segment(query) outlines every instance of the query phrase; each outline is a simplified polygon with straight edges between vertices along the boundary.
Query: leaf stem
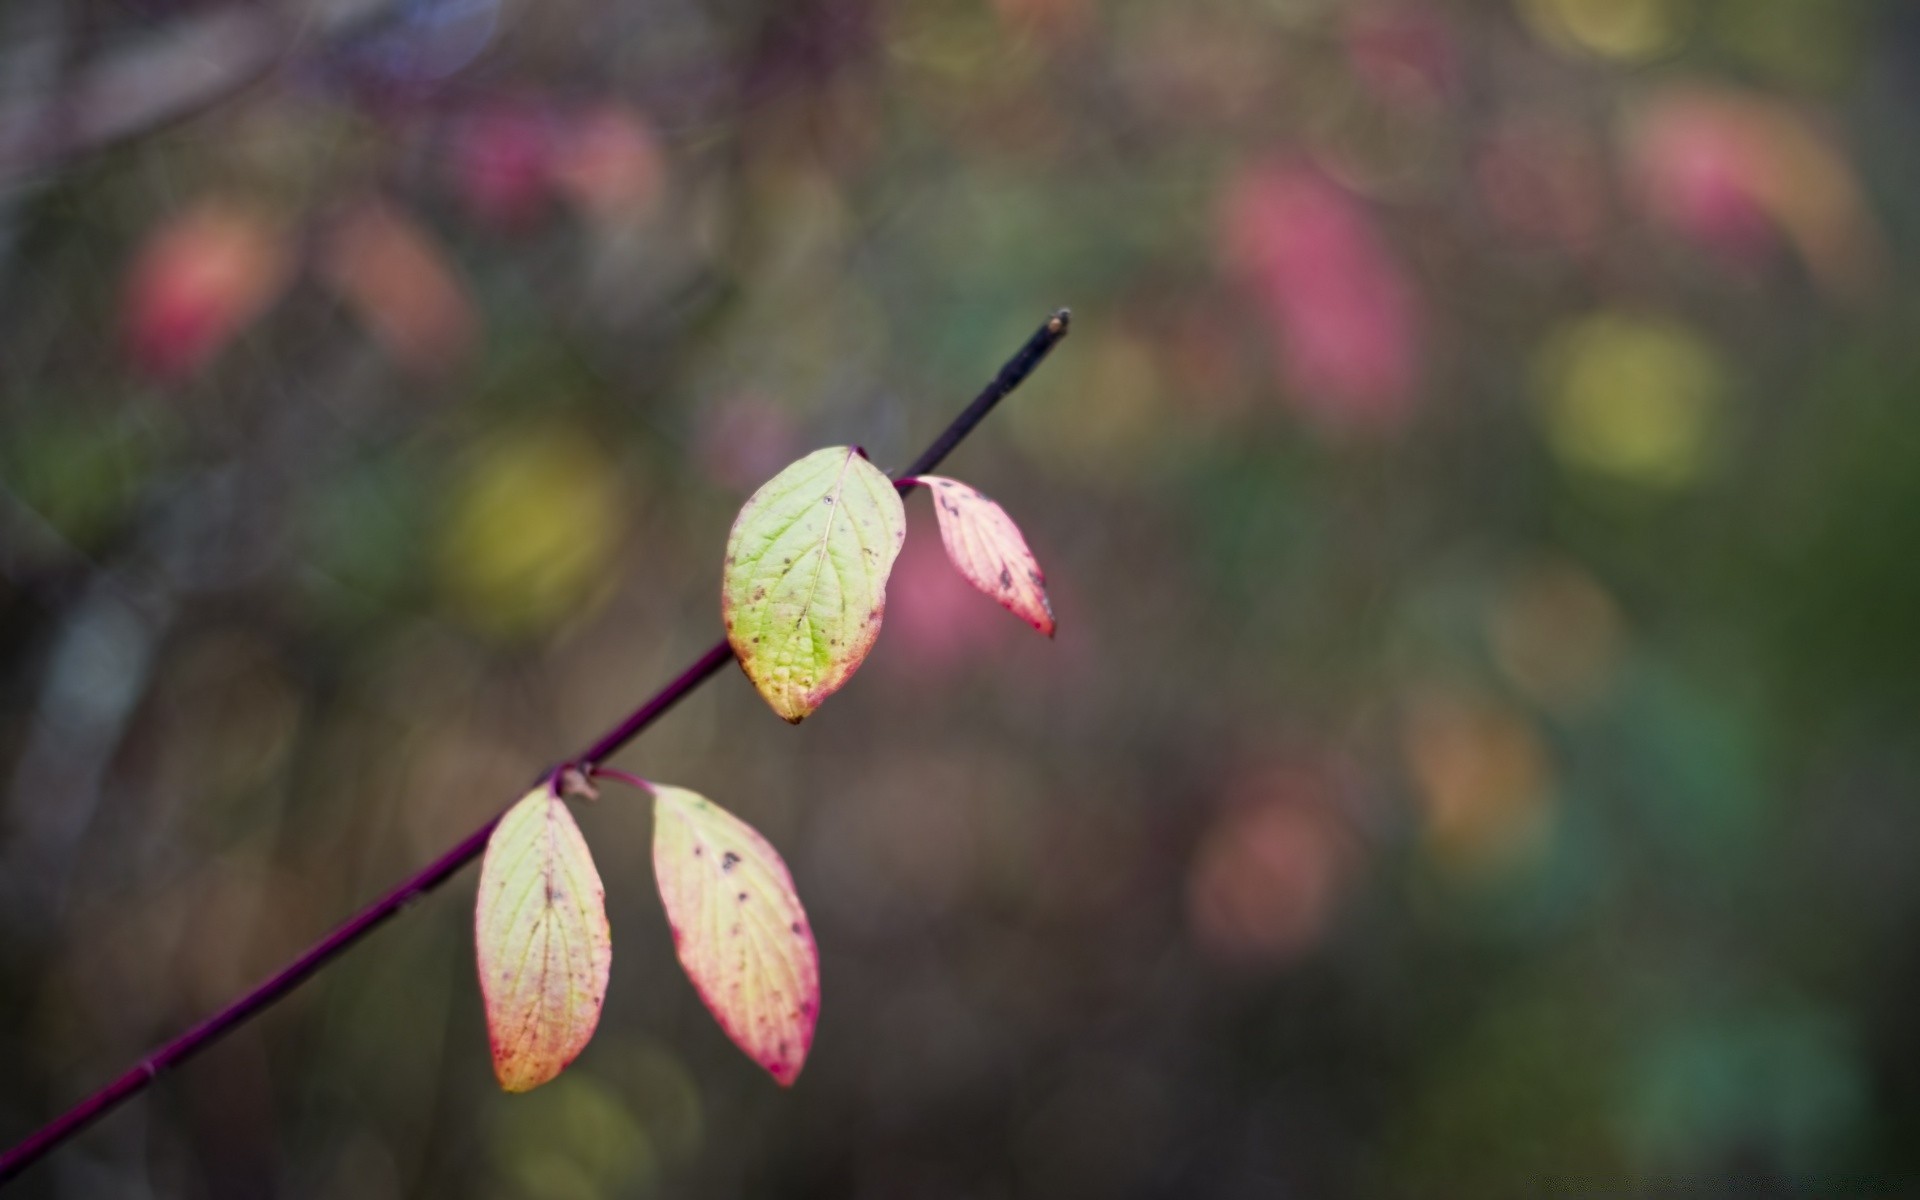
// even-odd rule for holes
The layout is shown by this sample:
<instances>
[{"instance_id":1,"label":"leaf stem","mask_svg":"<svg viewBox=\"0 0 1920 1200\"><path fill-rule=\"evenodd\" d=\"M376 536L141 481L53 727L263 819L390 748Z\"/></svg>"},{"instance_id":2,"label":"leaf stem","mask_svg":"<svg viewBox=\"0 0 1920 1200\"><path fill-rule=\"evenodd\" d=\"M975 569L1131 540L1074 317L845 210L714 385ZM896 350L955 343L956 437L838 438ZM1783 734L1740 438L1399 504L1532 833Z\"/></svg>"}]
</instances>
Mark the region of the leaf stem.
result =
<instances>
[{"instance_id":1,"label":"leaf stem","mask_svg":"<svg viewBox=\"0 0 1920 1200\"><path fill-rule=\"evenodd\" d=\"M655 793L655 787L651 782L632 773L620 769L596 765L592 772L592 777L610 779L651 795Z\"/></svg>"},{"instance_id":2,"label":"leaf stem","mask_svg":"<svg viewBox=\"0 0 1920 1200\"><path fill-rule=\"evenodd\" d=\"M171 1069L269 1007L367 935L480 855L503 813L495 815L420 871L319 940L259 985L136 1063L118 1078L0 1155L0 1183L13 1177L148 1086L161 1072ZM912 485L903 480L927 472L945 458L1001 400L1019 386L1068 332L1069 312L1063 308L1047 320L1001 369L995 377L909 468L895 476L902 491ZM575 758L564 760L547 775L551 785L570 766L589 776L608 773L601 764L734 657L724 638Z\"/></svg>"}]
</instances>

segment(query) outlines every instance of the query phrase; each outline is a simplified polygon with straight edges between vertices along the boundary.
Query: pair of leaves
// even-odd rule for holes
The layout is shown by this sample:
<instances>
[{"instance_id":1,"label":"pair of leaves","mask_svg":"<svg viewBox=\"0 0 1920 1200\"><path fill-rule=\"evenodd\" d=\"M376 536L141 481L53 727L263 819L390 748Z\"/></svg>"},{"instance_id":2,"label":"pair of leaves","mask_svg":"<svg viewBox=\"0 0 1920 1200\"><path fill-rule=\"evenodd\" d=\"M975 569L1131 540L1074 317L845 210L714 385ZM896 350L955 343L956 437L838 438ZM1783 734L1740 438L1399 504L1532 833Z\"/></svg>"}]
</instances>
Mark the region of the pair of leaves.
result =
<instances>
[{"instance_id":1,"label":"pair of leaves","mask_svg":"<svg viewBox=\"0 0 1920 1200\"><path fill-rule=\"evenodd\" d=\"M731 646L751 680L778 715L797 724L853 675L874 644L884 615L886 582L906 535L905 510L896 486L855 447L831 447L807 455L779 473L747 500L729 534L721 609ZM922 476L903 483L925 485L933 492L942 538L951 561L971 583L1049 637L1055 628L1040 569L1016 525L998 505L968 485L944 477Z\"/></svg>"},{"instance_id":2,"label":"pair of leaves","mask_svg":"<svg viewBox=\"0 0 1920 1200\"><path fill-rule=\"evenodd\" d=\"M818 952L789 873L777 852L751 827L703 797L684 789L650 785L655 801L654 865L657 882L682 966L729 1037L784 1086L794 1083L810 1048L819 1006ZM601 880L566 803L545 785L529 793L502 818L490 838L482 867L475 928L479 972L497 1078L508 1092L524 1092L557 1076L588 1044L603 1008L611 959L611 939Z\"/></svg>"}]
</instances>

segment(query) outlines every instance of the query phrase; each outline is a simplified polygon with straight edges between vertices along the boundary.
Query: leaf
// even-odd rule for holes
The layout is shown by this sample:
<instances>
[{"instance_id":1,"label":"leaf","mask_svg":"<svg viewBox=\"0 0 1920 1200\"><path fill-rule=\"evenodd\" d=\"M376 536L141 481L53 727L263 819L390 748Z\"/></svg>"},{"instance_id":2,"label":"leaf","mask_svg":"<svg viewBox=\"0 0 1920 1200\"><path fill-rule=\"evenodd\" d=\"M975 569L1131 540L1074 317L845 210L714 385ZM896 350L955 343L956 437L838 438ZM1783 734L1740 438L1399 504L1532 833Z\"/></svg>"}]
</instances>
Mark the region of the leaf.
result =
<instances>
[{"instance_id":1,"label":"leaf","mask_svg":"<svg viewBox=\"0 0 1920 1200\"><path fill-rule=\"evenodd\" d=\"M781 857L754 829L698 794L678 788L656 786L654 857L656 877L681 964L727 1035L783 1086L790 1086L799 1074L811 1044L819 1007L818 954L808 921Z\"/></svg>"},{"instance_id":2,"label":"leaf","mask_svg":"<svg viewBox=\"0 0 1920 1200\"><path fill-rule=\"evenodd\" d=\"M782 718L797 724L851 677L875 642L884 612L886 582L905 536L905 511L893 484L854 447L834 447L811 453L781 471L745 503L729 535L721 611L735 654L761 694Z\"/></svg>"},{"instance_id":3,"label":"leaf","mask_svg":"<svg viewBox=\"0 0 1920 1200\"><path fill-rule=\"evenodd\" d=\"M491 834L482 867L475 923L478 966L497 1078L504 1090L521 1093L552 1079L582 1051L594 1032L605 997L611 957L611 942L602 884L584 840L565 803L541 785L511 808Z\"/></svg>"},{"instance_id":4,"label":"leaf","mask_svg":"<svg viewBox=\"0 0 1920 1200\"><path fill-rule=\"evenodd\" d=\"M1044 588L1044 576L1016 524L999 505L965 483L944 477L922 476L916 480L932 490L941 535L950 560L965 579L1049 638L1055 633L1055 620Z\"/></svg>"}]
</instances>

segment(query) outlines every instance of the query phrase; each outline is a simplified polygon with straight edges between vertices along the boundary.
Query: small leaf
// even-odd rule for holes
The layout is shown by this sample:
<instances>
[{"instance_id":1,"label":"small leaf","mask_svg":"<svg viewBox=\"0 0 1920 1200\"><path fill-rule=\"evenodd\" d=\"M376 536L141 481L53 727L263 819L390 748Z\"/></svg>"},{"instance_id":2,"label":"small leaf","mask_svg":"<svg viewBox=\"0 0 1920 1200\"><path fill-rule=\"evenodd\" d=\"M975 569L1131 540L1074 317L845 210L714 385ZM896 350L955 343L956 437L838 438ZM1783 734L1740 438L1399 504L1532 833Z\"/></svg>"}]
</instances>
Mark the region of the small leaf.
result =
<instances>
[{"instance_id":1,"label":"small leaf","mask_svg":"<svg viewBox=\"0 0 1920 1200\"><path fill-rule=\"evenodd\" d=\"M926 475L916 480L931 489L942 538L951 562L973 585L1049 638L1055 633L1055 622L1044 586L1044 576L1016 524L999 505L969 485L947 478Z\"/></svg>"},{"instance_id":2,"label":"small leaf","mask_svg":"<svg viewBox=\"0 0 1920 1200\"><path fill-rule=\"evenodd\" d=\"M795 1082L810 1047L819 1008L819 959L809 923L781 857L754 829L696 793L672 787L656 787L654 858L657 881L682 966L728 1036L785 1087Z\"/></svg>"},{"instance_id":3,"label":"small leaf","mask_svg":"<svg viewBox=\"0 0 1920 1200\"><path fill-rule=\"evenodd\" d=\"M735 654L761 694L782 718L797 724L850 678L874 644L884 612L886 580L905 537L905 511L893 484L854 447L834 447L811 453L784 469L746 501L729 536L721 611Z\"/></svg>"},{"instance_id":4,"label":"small leaf","mask_svg":"<svg viewBox=\"0 0 1920 1200\"><path fill-rule=\"evenodd\" d=\"M582 836L567 807L543 785L525 796L503 817L490 838L482 866L475 925L478 964L497 1079L506 1091L523 1092L551 1080L582 1051L594 1032L605 997L611 957L610 931L605 911L603 886Z\"/></svg>"}]
</instances>

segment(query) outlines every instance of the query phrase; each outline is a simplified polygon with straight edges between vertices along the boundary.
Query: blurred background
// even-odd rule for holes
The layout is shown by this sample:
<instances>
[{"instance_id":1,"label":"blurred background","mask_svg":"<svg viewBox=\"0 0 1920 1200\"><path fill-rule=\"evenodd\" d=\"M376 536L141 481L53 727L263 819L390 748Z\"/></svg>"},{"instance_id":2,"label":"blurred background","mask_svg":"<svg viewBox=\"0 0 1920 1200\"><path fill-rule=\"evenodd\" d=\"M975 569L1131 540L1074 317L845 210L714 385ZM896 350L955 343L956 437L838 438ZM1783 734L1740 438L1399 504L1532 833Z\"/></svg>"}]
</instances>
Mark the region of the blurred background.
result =
<instances>
[{"instance_id":1,"label":"blurred background","mask_svg":"<svg viewBox=\"0 0 1920 1200\"><path fill-rule=\"evenodd\" d=\"M617 953L599 1037L560 1081L522 1098L494 1087L473 967L470 869L260 1018L34 1169L17 1194L56 1197L1416 1197L1920 1195L1920 805L1920 10L1883 0L7 0L0 31L0 1140L11 1143L228 999L489 817L712 643L725 532L754 486L812 447L860 441L885 468L907 462L1056 305L1075 309L1074 335L946 466L1006 504L1048 571L1061 632L1049 645L952 574L919 496L882 636L860 677L802 728L787 727L730 670L650 731L619 764L705 793L763 829L791 864L823 950L824 1010L806 1074L783 1093L728 1044L677 969L652 884L646 807L621 791L580 813L607 884Z\"/></svg>"}]
</instances>

